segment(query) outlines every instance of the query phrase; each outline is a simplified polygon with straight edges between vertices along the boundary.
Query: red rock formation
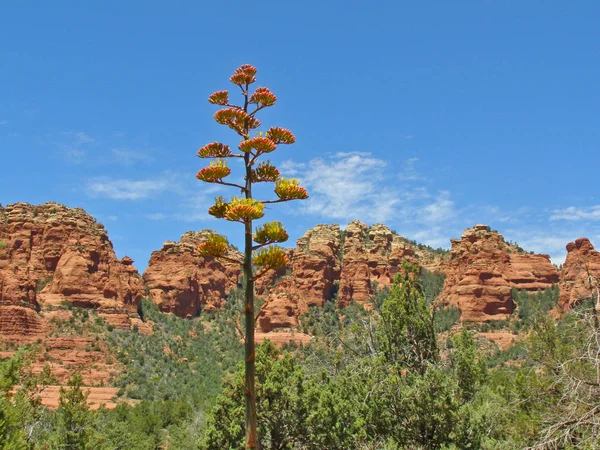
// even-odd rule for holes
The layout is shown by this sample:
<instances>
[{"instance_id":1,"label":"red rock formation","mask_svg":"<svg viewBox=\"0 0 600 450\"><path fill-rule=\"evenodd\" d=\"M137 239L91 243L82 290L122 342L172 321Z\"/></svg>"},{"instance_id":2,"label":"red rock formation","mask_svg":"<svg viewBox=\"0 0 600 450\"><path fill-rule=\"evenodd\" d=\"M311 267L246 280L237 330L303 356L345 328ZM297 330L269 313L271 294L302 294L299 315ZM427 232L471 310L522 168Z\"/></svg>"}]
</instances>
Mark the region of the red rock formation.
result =
<instances>
[{"instance_id":1,"label":"red rock formation","mask_svg":"<svg viewBox=\"0 0 600 450\"><path fill-rule=\"evenodd\" d=\"M325 301L334 299L339 284L339 303L343 306L353 301L364 303L371 297L376 286L385 287L392 283L394 276L404 260L426 267L438 270L440 257L429 250L420 249L393 232L385 226L379 224L369 227L357 220L349 224L344 232L338 226L318 225L298 240L296 248L292 253L291 274L280 281L270 290L259 317L259 326L262 332L267 332L276 329L290 329L298 327L298 318L312 306L322 307Z\"/></svg>"},{"instance_id":2,"label":"red rock formation","mask_svg":"<svg viewBox=\"0 0 600 450\"><path fill-rule=\"evenodd\" d=\"M412 245L401 236L394 233L387 227L381 224L376 224L370 227L358 221L353 221L346 227L343 251L343 259L341 275L339 301L340 305L347 305L352 301L363 303L371 297L376 287L380 288L388 286L392 283L395 275L404 261L424 267L434 269L439 269L440 263L440 257L432 252Z\"/></svg>"},{"instance_id":3,"label":"red rock formation","mask_svg":"<svg viewBox=\"0 0 600 450\"><path fill-rule=\"evenodd\" d=\"M259 313L258 324L261 331L266 333L271 331L275 328L286 329L296 328L298 325L298 318L302 313L307 311L308 307L302 296L299 295L295 284L295 280L291 277L286 277L280 281L276 285L268 294L266 300Z\"/></svg>"},{"instance_id":4,"label":"red rock formation","mask_svg":"<svg viewBox=\"0 0 600 450\"><path fill-rule=\"evenodd\" d=\"M199 315L202 310L212 310L223 306L225 297L229 290L236 286L241 272L241 267L235 263L198 255L196 250L199 244L205 240L207 236L214 232L207 230L197 232L188 232L184 234L179 242L166 241L162 249L152 253L148 267L144 273L143 277L148 287L152 301L159 306L161 311L173 313L181 317L194 317ZM241 258L240 254L232 249L229 256Z\"/></svg>"},{"instance_id":5,"label":"red rock formation","mask_svg":"<svg viewBox=\"0 0 600 450\"><path fill-rule=\"evenodd\" d=\"M56 336L58 322L72 320L72 313L66 309L65 304L97 309L98 315L110 323L125 329L137 325L141 332L149 332L148 326L140 321L136 311L144 289L142 280L128 257L118 260L104 228L81 209L72 209L53 203L35 206L19 202L0 209L0 338L5 343L21 345L39 343L39 352L31 370L39 374L47 363L59 382L65 383L74 372L80 372L86 385L102 385L118 374L118 368L114 361L109 364L110 360L106 345L87 335Z\"/></svg>"},{"instance_id":6,"label":"red rock formation","mask_svg":"<svg viewBox=\"0 0 600 450\"><path fill-rule=\"evenodd\" d=\"M84 307L92 307L123 315L137 317L136 309L144 290L142 280L129 257L118 260L103 225L97 222L79 207L73 209L54 203L33 206L26 203L15 203L4 208L0 207L0 332L5 340L29 340L34 336L44 335L44 321L34 312L46 307L58 307L65 302ZM14 326L18 321L23 326Z\"/></svg>"},{"instance_id":7,"label":"red rock formation","mask_svg":"<svg viewBox=\"0 0 600 450\"><path fill-rule=\"evenodd\" d=\"M367 226L359 222L352 222L344 233L338 225L319 225L307 231L297 242L295 249L288 250L288 266L277 271L271 271L256 283L256 293L266 299L258 320L259 327L264 333L276 329L290 329L298 327L298 318L312 306L322 307L326 301L335 299L340 286L340 301L343 305L353 301L365 302L372 294L375 286L389 286L403 259L429 267L438 267L440 258L430 251L418 248L382 225ZM206 230L198 233L189 232L184 235L179 243L167 242L161 250L153 253L144 278L149 287L152 300L163 310L184 317L198 315L202 310L218 308L223 305L226 294L239 281L240 267L236 264L198 256L195 251L200 242L212 231ZM232 256L240 257L240 253L232 252Z\"/></svg>"},{"instance_id":8,"label":"red rock formation","mask_svg":"<svg viewBox=\"0 0 600 450\"><path fill-rule=\"evenodd\" d=\"M549 255L535 255L523 253L517 247L507 244L502 236L485 225L476 225L471 229L467 229L460 240L452 240L452 247L445 271L447 275L443 291L440 296L442 303L458 307L461 311L461 319L479 322L490 320L502 320L508 318L514 308L511 292L513 288L535 291L548 288L559 281L558 271L550 262Z\"/></svg>"},{"instance_id":9,"label":"red rock formation","mask_svg":"<svg viewBox=\"0 0 600 450\"><path fill-rule=\"evenodd\" d=\"M274 332L264 332L257 330L255 336L256 342L259 343L269 340L278 347L281 347L286 344L294 343L298 345L306 345L311 341L311 336L307 335L307 334L291 330L278 330Z\"/></svg>"},{"instance_id":10,"label":"red rock formation","mask_svg":"<svg viewBox=\"0 0 600 450\"><path fill-rule=\"evenodd\" d=\"M33 343L38 339L44 339L47 328L46 323L42 317L31 307L6 304L0 306L0 336L4 342L12 342L24 345Z\"/></svg>"},{"instance_id":11,"label":"red rock formation","mask_svg":"<svg viewBox=\"0 0 600 450\"><path fill-rule=\"evenodd\" d=\"M87 403L92 410L96 410L102 406L108 409L113 409L118 405L113 400L118 394L120 388L96 387L84 387L83 391L87 393ZM39 395L42 405L46 406L51 409L56 409L59 407L60 389L64 386L47 386Z\"/></svg>"},{"instance_id":12,"label":"red rock formation","mask_svg":"<svg viewBox=\"0 0 600 450\"><path fill-rule=\"evenodd\" d=\"M596 251L588 238L580 238L573 242L567 244L566 248L568 253L561 272L560 294L559 307L563 310L567 310L578 301L591 296L593 287L594 289L600 281L600 252Z\"/></svg>"},{"instance_id":13,"label":"red rock formation","mask_svg":"<svg viewBox=\"0 0 600 450\"><path fill-rule=\"evenodd\" d=\"M341 232L338 225L318 225L307 231L298 241L295 249L291 254L291 275L283 278L269 291L264 305L261 309L258 323L262 332L269 332L275 328L282 329L289 329L298 327L298 317L307 311L310 306L322 307L325 301L332 299L335 293L340 274L340 246Z\"/></svg>"},{"instance_id":14,"label":"red rock formation","mask_svg":"<svg viewBox=\"0 0 600 450\"><path fill-rule=\"evenodd\" d=\"M291 264L295 291L301 294L307 306L312 305L323 306L324 302L332 298L337 289L336 282L340 276L341 263L340 258L340 243L341 233L338 225L319 225L309 230L298 240Z\"/></svg>"}]
</instances>

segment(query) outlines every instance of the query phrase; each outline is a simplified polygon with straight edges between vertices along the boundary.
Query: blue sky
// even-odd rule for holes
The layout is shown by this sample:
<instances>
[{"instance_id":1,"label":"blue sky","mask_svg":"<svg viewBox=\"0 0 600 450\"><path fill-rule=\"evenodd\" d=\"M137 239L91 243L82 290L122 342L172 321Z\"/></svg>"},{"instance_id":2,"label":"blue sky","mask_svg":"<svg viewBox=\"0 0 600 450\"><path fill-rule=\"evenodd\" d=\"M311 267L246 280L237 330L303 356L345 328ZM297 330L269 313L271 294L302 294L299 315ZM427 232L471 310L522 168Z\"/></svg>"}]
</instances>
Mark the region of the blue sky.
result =
<instances>
[{"instance_id":1,"label":"blue sky","mask_svg":"<svg viewBox=\"0 0 600 450\"><path fill-rule=\"evenodd\" d=\"M312 196L308 201L271 206L266 216L287 223L292 245L305 230L318 223L381 222L405 236L438 247L449 247L449 240L476 223L486 223L529 250L551 254L555 263L563 262L565 243L585 235L600 247L600 107L600 4L596 1L562 2L533 1L375 2L309 0L301 2L113 2L4 2L0 15L0 148L4 168L0 177L0 203L57 201L72 207L81 206L105 224L119 256L129 254L143 271L152 250L190 230L216 228L239 245L242 227L213 219L205 213L214 195L231 193L197 181L193 175L206 163L196 157L197 148L216 139L236 145L236 135L213 121L214 106L205 101L212 91L233 88L227 78L243 62L258 66L258 84L271 87L279 102L261 117L264 126L286 126L296 134L297 144L280 148L271 158L286 174L301 178Z\"/></svg>"}]
</instances>

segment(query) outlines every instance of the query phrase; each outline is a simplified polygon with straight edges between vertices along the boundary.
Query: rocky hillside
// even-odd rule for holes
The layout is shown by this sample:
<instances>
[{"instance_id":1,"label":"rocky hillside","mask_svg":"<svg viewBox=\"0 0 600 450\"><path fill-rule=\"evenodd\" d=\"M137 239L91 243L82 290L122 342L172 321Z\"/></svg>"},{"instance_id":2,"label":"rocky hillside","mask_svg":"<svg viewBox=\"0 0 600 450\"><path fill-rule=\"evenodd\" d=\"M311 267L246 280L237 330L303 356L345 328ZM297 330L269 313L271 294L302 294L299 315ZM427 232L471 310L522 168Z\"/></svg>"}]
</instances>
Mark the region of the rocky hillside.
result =
<instances>
[{"instance_id":1,"label":"rocky hillside","mask_svg":"<svg viewBox=\"0 0 600 450\"><path fill-rule=\"evenodd\" d=\"M342 307L352 301L365 303L376 289L389 285L404 259L431 269L443 268L444 253L411 242L391 231L388 227L378 224L370 227L358 221L352 221L344 231L337 225L319 225L309 230L298 240L295 248L288 251L289 261L288 267L278 272L271 272L257 282L257 294L267 298L259 316L259 327L264 332L279 329L295 328L298 324L298 317L312 305L322 307L325 301L337 300ZM241 271L233 264L223 263L196 255L194 249L210 231L206 230L198 233L186 233L178 243L166 242L162 249L153 253L149 266L144 275L153 300L164 311L169 311L181 316L194 316L204 309L213 309L219 306L228 290L236 285Z\"/></svg>"},{"instance_id":2,"label":"rocky hillside","mask_svg":"<svg viewBox=\"0 0 600 450\"><path fill-rule=\"evenodd\" d=\"M190 318L222 307L230 290L239 284L240 268L234 263L199 256L195 249L212 231L185 233L179 242L167 241L160 250L154 251L142 280L129 257L117 259L104 227L81 209L72 209L53 203L35 206L18 203L0 209L0 333L5 341L31 342L48 335L49 323L39 312L58 310L68 305L92 308L113 325L128 329L138 321L136 306L145 294L163 311ZM560 281L562 307L567 308L589 288L589 276L598 277L600 273L600 255L585 238L567 245L569 253L561 274L551 263L548 256L531 254L505 241L501 235L482 224L465 231L460 240L452 240L451 252L438 251L408 240L380 224L369 226L354 220L342 231L338 225L319 225L307 231L288 252L289 265L276 272L271 272L257 282L257 292L265 301L258 320L260 331L287 330L298 327L298 318L312 306L322 307L326 301L336 301L341 307L353 302L368 304L368 300L375 291L389 285L404 260L431 270L443 272L447 276L440 300L445 305L459 307L463 319L478 322L505 319L514 311L511 289L543 290ZM240 257L232 247L230 257Z\"/></svg>"},{"instance_id":3,"label":"rocky hillside","mask_svg":"<svg viewBox=\"0 0 600 450\"><path fill-rule=\"evenodd\" d=\"M515 308L511 293L513 288L534 291L547 289L559 281L559 272L551 262L548 255L531 254L525 252L517 246L506 243L502 235L485 225L477 225L465 231L460 240L453 240L449 258L444 267L446 278L444 288L439 298L443 304L458 307L461 311L462 320L481 322L489 320L502 320L507 318Z\"/></svg>"},{"instance_id":4,"label":"rocky hillside","mask_svg":"<svg viewBox=\"0 0 600 450\"><path fill-rule=\"evenodd\" d=\"M119 370L112 359L106 346L98 336L99 323L128 330L136 326L142 333L151 331L140 319L136 307L145 293L143 281L134 266L131 258L125 257L119 260L103 226L80 208L73 209L54 203L33 206L25 203L17 203L0 208L0 342L4 346L3 357L10 356L12 349L23 344L38 343L38 356L33 365L33 373L40 372L45 365L49 365L58 382L64 384L73 372L80 372L87 386L104 386ZM43 400L52 405L58 397L58 389L47 391ZM96 387L91 397L112 391L102 387ZM79 314L72 306L86 308L91 313Z\"/></svg>"}]
</instances>

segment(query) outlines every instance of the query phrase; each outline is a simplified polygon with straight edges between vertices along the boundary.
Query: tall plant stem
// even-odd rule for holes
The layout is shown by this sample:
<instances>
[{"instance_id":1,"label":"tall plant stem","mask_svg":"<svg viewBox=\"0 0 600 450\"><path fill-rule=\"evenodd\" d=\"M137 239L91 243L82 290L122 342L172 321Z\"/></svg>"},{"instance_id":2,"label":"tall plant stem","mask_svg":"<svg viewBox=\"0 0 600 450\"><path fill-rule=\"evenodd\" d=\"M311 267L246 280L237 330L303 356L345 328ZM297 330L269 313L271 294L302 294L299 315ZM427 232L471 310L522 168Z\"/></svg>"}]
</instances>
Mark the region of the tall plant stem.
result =
<instances>
[{"instance_id":1,"label":"tall plant stem","mask_svg":"<svg viewBox=\"0 0 600 450\"><path fill-rule=\"evenodd\" d=\"M258 449L255 374L255 330L254 307L254 276L252 264L253 239L252 230L252 221L250 220L245 223L245 244L243 269L245 278L245 382L246 408L245 424L246 436L246 449ZM245 177L245 192L246 198L252 198L252 180L251 176L252 164L249 152L244 155L245 168L246 172ZM245 96L244 109L247 113L248 105L248 85L246 85ZM248 125L246 124L245 131L248 137Z\"/></svg>"}]
</instances>

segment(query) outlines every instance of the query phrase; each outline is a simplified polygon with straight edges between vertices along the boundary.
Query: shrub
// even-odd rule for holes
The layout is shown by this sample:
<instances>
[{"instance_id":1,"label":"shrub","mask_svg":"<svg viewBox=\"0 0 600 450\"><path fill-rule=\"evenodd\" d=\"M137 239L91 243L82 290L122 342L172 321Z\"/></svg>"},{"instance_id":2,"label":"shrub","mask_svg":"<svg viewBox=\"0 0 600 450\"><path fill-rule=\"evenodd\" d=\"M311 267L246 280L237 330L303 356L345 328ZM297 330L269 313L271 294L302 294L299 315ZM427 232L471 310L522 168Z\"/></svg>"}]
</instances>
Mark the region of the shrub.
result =
<instances>
[{"instance_id":1,"label":"shrub","mask_svg":"<svg viewBox=\"0 0 600 450\"><path fill-rule=\"evenodd\" d=\"M423 268L420 272L419 276L420 280L421 287L428 303L431 304L437 299L443 288L446 276L442 273L437 271L430 271Z\"/></svg>"},{"instance_id":2,"label":"shrub","mask_svg":"<svg viewBox=\"0 0 600 450\"><path fill-rule=\"evenodd\" d=\"M460 310L455 307L443 307L434 310L434 327L437 333L442 332L450 330L454 324L455 324L459 321L461 314Z\"/></svg>"}]
</instances>

